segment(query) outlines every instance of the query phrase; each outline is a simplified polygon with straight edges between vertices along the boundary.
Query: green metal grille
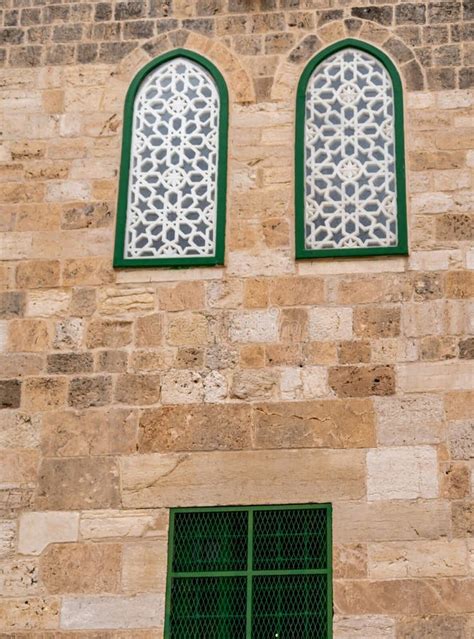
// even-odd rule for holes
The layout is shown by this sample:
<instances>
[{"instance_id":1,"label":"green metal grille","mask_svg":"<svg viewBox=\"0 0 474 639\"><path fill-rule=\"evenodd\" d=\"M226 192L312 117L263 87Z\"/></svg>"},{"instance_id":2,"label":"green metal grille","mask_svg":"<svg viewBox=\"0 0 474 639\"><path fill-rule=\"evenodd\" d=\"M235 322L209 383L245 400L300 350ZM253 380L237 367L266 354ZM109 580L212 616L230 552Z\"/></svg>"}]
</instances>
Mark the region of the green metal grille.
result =
<instances>
[{"instance_id":1,"label":"green metal grille","mask_svg":"<svg viewBox=\"0 0 474 639\"><path fill-rule=\"evenodd\" d=\"M329 639L332 635L331 544L331 505L322 505L175 509L171 511L169 565L166 607L165 638L172 639Z\"/></svg>"}]
</instances>

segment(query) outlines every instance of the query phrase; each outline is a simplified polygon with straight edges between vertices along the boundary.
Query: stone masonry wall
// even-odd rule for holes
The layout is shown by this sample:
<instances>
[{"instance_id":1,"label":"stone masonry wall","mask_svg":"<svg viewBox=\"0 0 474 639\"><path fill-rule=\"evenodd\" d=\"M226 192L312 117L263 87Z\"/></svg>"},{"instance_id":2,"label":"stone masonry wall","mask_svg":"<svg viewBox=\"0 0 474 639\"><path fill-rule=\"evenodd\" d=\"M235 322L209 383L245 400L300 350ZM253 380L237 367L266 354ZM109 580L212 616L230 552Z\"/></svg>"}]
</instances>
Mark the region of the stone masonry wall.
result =
<instances>
[{"instance_id":1,"label":"stone masonry wall","mask_svg":"<svg viewBox=\"0 0 474 639\"><path fill-rule=\"evenodd\" d=\"M474 630L473 385L474 323L473 124L474 6L472 1L407 2L339 0L153 0L138 2L50 2L46 0L0 0L3 24L0 30L1 187L0 284L0 639L162 638L169 506L190 505L332 502L334 509L334 551L335 639L470 639ZM399 68L405 86L410 255L406 257L295 261L293 245L293 149L295 88L304 63L325 45L350 35L375 44L388 53ZM124 94L133 76L151 57L181 45L207 56L222 71L230 90L229 186L225 268L113 270L111 266Z\"/></svg>"}]
</instances>

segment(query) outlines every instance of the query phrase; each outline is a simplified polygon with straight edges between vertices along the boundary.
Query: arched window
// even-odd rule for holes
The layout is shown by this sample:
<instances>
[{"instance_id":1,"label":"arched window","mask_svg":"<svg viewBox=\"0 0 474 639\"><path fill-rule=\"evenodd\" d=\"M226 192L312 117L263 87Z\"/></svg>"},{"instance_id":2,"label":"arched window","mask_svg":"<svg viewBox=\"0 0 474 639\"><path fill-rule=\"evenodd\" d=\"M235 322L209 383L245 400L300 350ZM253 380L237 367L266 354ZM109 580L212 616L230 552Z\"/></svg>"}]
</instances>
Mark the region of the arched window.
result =
<instances>
[{"instance_id":1,"label":"arched window","mask_svg":"<svg viewBox=\"0 0 474 639\"><path fill-rule=\"evenodd\" d=\"M295 184L296 232L296 254L298 258L399 254L407 252L406 207L403 128L403 101L401 81L394 65L386 55L368 44L349 39L330 46L309 62L300 79L297 96Z\"/></svg>"},{"instance_id":2,"label":"arched window","mask_svg":"<svg viewBox=\"0 0 474 639\"><path fill-rule=\"evenodd\" d=\"M201 56L186 50L179 49L153 60L139 72L132 82L126 96L114 264L121 267L220 264L224 261L224 231L225 223L228 96L225 81L215 66Z\"/></svg>"}]
</instances>

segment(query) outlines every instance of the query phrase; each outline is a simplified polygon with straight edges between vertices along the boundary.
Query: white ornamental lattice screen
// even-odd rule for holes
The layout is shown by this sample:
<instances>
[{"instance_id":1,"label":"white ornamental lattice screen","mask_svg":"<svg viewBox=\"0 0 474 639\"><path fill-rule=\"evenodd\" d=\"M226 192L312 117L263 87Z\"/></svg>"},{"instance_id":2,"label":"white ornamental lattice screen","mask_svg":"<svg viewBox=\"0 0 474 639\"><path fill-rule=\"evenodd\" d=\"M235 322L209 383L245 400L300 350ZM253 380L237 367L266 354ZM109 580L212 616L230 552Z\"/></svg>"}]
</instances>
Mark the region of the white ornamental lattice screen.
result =
<instances>
[{"instance_id":1,"label":"white ornamental lattice screen","mask_svg":"<svg viewBox=\"0 0 474 639\"><path fill-rule=\"evenodd\" d=\"M369 52L348 46L328 56L315 67L308 79L304 95L304 120L303 165L304 251L331 252L359 249L376 252L399 247L399 223L397 219L397 172L394 89L391 77L383 63Z\"/></svg>"},{"instance_id":2,"label":"white ornamental lattice screen","mask_svg":"<svg viewBox=\"0 0 474 639\"><path fill-rule=\"evenodd\" d=\"M194 60L183 56L177 56L165 61L152 69L141 81L134 97L130 141L125 224L123 235L123 259L135 261L139 266L147 261L158 263L163 260L204 263L216 257L219 167L219 132L221 113L221 96L215 79L205 67ZM118 265L122 265L119 256Z\"/></svg>"}]
</instances>

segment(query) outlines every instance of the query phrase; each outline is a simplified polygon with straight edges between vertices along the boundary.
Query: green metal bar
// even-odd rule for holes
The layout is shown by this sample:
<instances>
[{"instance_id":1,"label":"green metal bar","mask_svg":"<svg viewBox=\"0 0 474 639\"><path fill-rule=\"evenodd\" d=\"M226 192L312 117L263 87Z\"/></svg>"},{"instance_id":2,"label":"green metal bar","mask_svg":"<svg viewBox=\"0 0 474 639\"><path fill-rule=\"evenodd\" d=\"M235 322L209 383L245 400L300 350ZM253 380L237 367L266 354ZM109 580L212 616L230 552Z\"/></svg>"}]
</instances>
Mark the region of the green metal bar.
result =
<instances>
[{"instance_id":1,"label":"green metal bar","mask_svg":"<svg viewBox=\"0 0 474 639\"><path fill-rule=\"evenodd\" d=\"M251 639L252 635L252 616L253 582L253 577L252 573L253 565L253 511L249 509L248 514L248 525L247 548L247 590L246 613L246 639Z\"/></svg>"},{"instance_id":2,"label":"green metal bar","mask_svg":"<svg viewBox=\"0 0 474 639\"><path fill-rule=\"evenodd\" d=\"M254 570L226 572L222 571L196 572L172 573L173 578L221 577L244 577L248 574L252 574L254 576L276 576L299 575L327 575L330 571L327 569L294 569L284 570L279 569L275 570Z\"/></svg>"},{"instance_id":3,"label":"green metal bar","mask_svg":"<svg viewBox=\"0 0 474 639\"><path fill-rule=\"evenodd\" d=\"M166 584L165 611L164 639L169 639L171 631L170 625L171 607L171 590L173 574L172 570L173 556L174 530L174 520L175 512L171 509L169 517L168 547L167 569L168 568Z\"/></svg>"},{"instance_id":4,"label":"green metal bar","mask_svg":"<svg viewBox=\"0 0 474 639\"><path fill-rule=\"evenodd\" d=\"M328 639L331 639L333 635L333 577L332 554L332 508L330 505L327 510L326 531L327 569L328 567L327 584L327 633Z\"/></svg>"}]
</instances>

